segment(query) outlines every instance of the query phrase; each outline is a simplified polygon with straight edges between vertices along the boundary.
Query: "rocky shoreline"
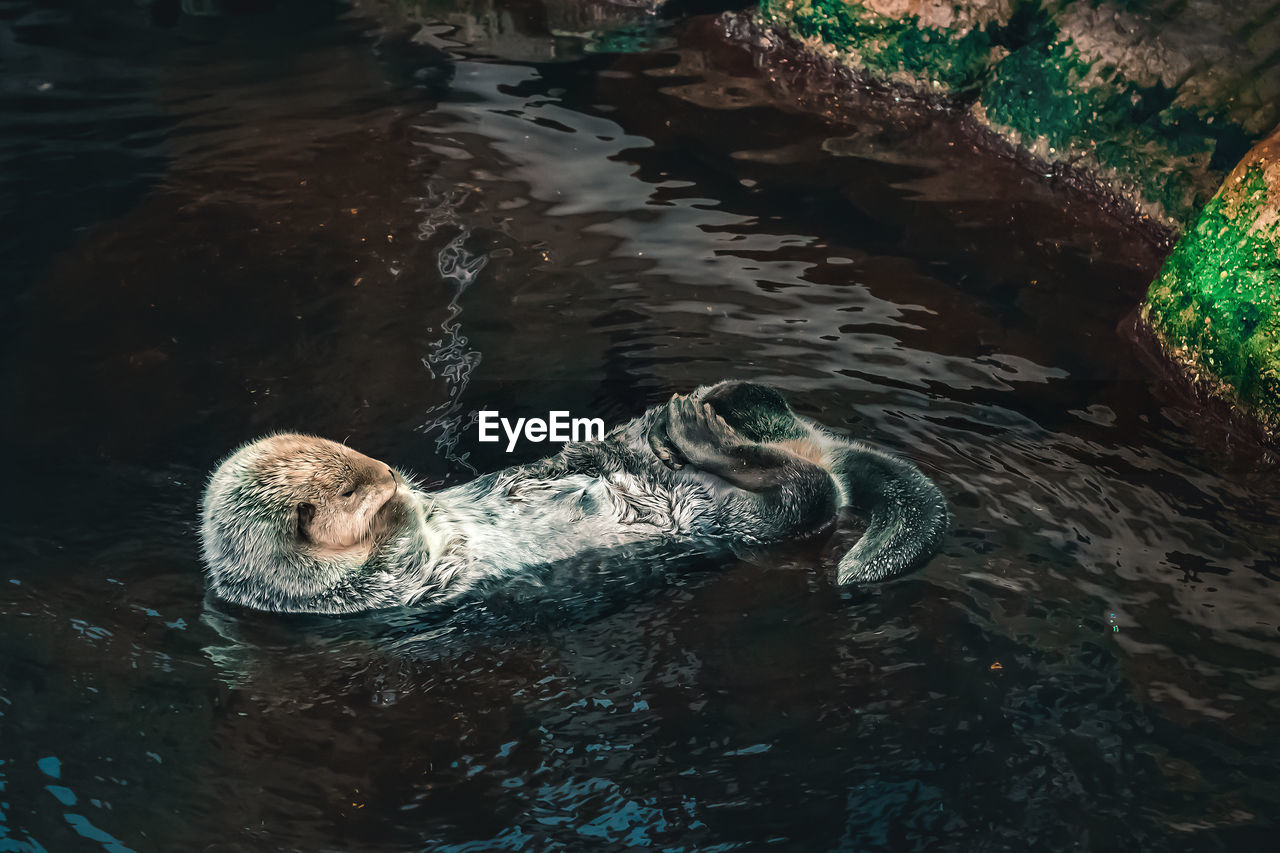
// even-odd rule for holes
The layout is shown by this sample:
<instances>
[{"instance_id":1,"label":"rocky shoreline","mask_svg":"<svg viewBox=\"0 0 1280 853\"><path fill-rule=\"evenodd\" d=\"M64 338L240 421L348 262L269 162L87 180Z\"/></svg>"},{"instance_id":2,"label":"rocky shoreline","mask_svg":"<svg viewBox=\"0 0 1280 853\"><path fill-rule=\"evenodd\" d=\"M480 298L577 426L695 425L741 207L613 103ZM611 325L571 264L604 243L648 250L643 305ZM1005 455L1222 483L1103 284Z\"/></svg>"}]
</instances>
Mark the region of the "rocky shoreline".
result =
<instances>
[{"instance_id":1,"label":"rocky shoreline","mask_svg":"<svg viewBox=\"0 0 1280 853\"><path fill-rule=\"evenodd\" d=\"M1194 385L1254 419L1272 439L1280 434L1280 197L1275 188L1280 178L1280 135L1266 136L1280 119L1280 9L1250 0L1225 7L1206 3L982 0L763 0L756 14L726 17L729 35L781 51L809 56L855 84L887 86L899 94L958 110L971 120L978 137L1052 177L1083 188L1113 212L1138 222L1160 243L1179 237L1140 309L1139 318L1164 353Z\"/></svg>"}]
</instances>

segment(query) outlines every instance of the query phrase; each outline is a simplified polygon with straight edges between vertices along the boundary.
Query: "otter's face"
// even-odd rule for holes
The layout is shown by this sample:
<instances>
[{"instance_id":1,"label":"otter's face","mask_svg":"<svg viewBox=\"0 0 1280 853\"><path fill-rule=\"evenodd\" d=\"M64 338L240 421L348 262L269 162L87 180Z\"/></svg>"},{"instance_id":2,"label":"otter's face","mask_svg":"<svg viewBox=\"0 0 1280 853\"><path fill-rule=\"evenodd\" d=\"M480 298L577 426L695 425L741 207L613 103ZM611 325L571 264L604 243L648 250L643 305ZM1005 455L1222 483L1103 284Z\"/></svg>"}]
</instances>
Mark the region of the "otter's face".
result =
<instances>
[{"instance_id":1,"label":"otter's face","mask_svg":"<svg viewBox=\"0 0 1280 853\"><path fill-rule=\"evenodd\" d=\"M271 494L288 512L284 522L297 537L299 550L319 556L370 548L385 530L385 519L381 512L396 494L401 481L390 467L343 445L323 439L287 435L268 438L259 443L262 454L251 467L263 494Z\"/></svg>"},{"instance_id":2,"label":"otter's face","mask_svg":"<svg viewBox=\"0 0 1280 853\"><path fill-rule=\"evenodd\" d=\"M242 447L221 463L211 477L202 502L202 545L211 588L223 598L267 610L307 609L304 602L352 578L405 519L404 510L412 504L411 491L400 476L386 465L335 442L308 436L288 434L268 437ZM362 609L357 602L350 609Z\"/></svg>"}]
</instances>

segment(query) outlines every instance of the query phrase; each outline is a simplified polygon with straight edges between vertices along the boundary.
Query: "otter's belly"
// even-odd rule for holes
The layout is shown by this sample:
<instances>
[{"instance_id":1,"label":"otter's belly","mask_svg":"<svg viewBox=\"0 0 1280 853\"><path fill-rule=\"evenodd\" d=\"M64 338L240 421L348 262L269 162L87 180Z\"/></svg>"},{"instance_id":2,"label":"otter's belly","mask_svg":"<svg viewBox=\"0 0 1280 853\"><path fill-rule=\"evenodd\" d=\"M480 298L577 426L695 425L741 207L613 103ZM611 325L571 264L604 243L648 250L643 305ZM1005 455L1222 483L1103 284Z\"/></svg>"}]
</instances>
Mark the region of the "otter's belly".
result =
<instances>
[{"instance_id":1,"label":"otter's belly","mask_svg":"<svg viewBox=\"0 0 1280 853\"><path fill-rule=\"evenodd\" d=\"M466 542L470 559L501 570L563 561L590 551L619 548L659 539L697 534L680 526L672 516L670 497L627 474L611 478L577 475L550 480L504 479L502 472L435 494L441 512L447 512Z\"/></svg>"}]
</instances>

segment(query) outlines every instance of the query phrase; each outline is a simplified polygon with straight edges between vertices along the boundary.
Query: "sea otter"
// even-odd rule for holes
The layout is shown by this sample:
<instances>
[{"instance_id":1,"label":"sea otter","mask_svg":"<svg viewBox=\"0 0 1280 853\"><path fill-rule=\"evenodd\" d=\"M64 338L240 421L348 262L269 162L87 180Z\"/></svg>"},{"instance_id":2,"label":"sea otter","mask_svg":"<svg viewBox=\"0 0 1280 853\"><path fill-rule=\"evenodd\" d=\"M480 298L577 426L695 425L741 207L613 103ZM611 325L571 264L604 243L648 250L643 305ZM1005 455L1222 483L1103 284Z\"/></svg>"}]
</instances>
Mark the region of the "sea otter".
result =
<instances>
[{"instance_id":1,"label":"sea otter","mask_svg":"<svg viewBox=\"0 0 1280 853\"><path fill-rule=\"evenodd\" d=\"M830 525L841 505L868 515L867 532L841 560L836 580L842 584L883 579L923 563L940 544L949 518L940 490L912 464L859 442L846 439L793 412L779 392L765 386L730 380L678 396L613 429L603 440L568 443L554 456L480 477L466 484L428 494L401 472L333 441L293 434L273 435L242 446L216 466L202 499L203 554L210 591L224 600L267 611L339 614L396 606L441 603L529 569L597 552L613 554L660 541L714 552L805 535Z\"/></svg>"}]
</instances>

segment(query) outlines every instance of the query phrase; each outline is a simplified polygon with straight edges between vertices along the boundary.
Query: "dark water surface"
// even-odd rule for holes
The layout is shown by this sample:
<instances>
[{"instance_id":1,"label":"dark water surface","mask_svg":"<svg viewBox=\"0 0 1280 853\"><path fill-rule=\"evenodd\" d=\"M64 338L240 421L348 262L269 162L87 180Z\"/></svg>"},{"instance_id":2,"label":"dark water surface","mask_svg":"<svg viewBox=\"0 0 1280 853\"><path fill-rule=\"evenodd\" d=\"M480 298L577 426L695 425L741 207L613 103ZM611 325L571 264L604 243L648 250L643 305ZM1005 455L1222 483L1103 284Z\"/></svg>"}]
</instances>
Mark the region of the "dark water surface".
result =
<instances>
[{"instance_id":1,"label":"dark water surface","mask_svg":"<svg viewBox=\"0 0 1280 853\"><path fill-rule=\"evenodd\" d=\"M951 119L876 94L831 96L787 64L730 42L711 16L664 22L629 7L551 2L424 4L404 12L371 3L223 3L220 17L126 2L0 5L0 147L5 480L0 542L0 851L663 849L1271 850L1280 806L1280 488L1275 461L1184 406L1118 331L1158 264L1160 252L1065 189L974 148ZM344 620L236 613L204 600L193 518L204 474L234 444L273 428L303 429L342 440L442 484L544 454L546 445L479 445L468 417L483 406L516 418L561 409L614 422L693 385L735 375L785 387L800 411L914 458L950 496L957 520L943 552L920 572L870 589L834 589L833 558L859 528L738 563L642 572L573 589L562 602L510 597L455 613L394 612Z\"/></svg>"}]
</instances>

